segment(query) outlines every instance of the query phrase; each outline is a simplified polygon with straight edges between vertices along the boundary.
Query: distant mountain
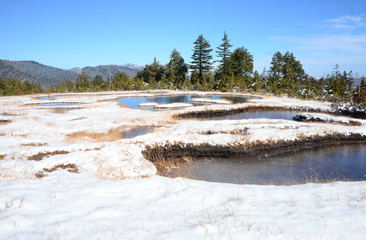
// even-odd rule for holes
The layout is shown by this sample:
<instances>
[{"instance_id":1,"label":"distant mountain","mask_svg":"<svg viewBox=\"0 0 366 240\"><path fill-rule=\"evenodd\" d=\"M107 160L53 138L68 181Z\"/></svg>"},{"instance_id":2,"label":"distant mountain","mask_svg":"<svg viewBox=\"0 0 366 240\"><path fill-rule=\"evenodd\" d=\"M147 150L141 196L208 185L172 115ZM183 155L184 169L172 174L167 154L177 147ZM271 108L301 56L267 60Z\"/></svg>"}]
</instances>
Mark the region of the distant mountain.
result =
<instances>
[{"instance_id":1,"label":"distant mountain","mask_svg":"<svg viewBox=\"0 0 366 240\"><path fill-rule=\"evenodd\" d=\"M14 61L0 60L0 77L6 77L18 79L23 80L27 79L33 82L41 84L43 88L48 88L51 83L54 87L61 81L66 78L68 78L72 80L76 80L77 74L74 72L53 67L44 65L34 61Z\"/></svg>"},{"instance_id":2,"label":"distant mountain","mask_svg":"<svg viewBox=\"0 0 366 240\"><path fill-rule=\"evenodd\" d=\"M82 73L82 71L86 71L86 72L92 79L98 74L103 76L106 81L110 75L111 77L115 76L118 72L124 72L131 77L134 77L137 73L139 71L143 69L143 67L131 64L126 64L124 65L102 65L94 67L74 68L70 69L70 71L72 71L78 74Z\"/></svg>"},{"instance_id":3,"label":"distant mountain","mask_svg":"<svg viewBox=\"0 0 366 240\"><path fill-rule=\"evenodd\" d=\"M131 77L135 76L139 70L143 70L143 67L131 64L119 65L104 65L93 67L78 68L74 68L66 70L45 65L39 63L34 61L16 61L0 60L0 77L6 77L13 78L21 80L25 80L27 79L33 82L41 84L43 88L47 89L51 85L55 86L61 81L67 78L75 81L78 76L84 69L89 76L91 81L98 73L104 77L104 80L107 80L109 76L113 76L120 72L125 72Z\"/></svg>"}]
</instances>

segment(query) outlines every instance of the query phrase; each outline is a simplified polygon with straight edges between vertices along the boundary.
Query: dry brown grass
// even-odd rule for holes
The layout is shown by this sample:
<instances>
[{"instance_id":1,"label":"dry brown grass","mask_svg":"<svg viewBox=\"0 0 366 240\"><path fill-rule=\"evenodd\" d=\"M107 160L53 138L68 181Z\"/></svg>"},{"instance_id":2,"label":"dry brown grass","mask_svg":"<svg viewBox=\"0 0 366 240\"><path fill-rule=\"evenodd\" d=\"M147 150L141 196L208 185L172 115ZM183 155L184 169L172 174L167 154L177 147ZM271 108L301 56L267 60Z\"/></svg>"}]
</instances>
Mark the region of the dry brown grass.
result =
<instances>
[{"instance_id":1,"label":"dry brown grass","mask_svg":"<svg viewBox=\"0 0 366 240\"><path fill-rule=\"evenodd\" d=\"M207 135L218 134L224 134L241 135L246 135L249 128L239 128L241 129L224 130L207 130L199 132L199 134Z\"/></svg>"},{"instance_id":2,"label":"dry brown grass","mask_svg":"<svg viewBox=\"0 0 366 240\"><path fill-rule=\"evenodd\" d=\"M68 113L68 110L64 108L51 108L49 109L48 109L50 113L64 114Z\"/></svg>"},{"instance_id":3,"label":"dry brown grass","mask_svg":"<svg viewBox=\"0 0 366 240\"><path fill-rule=\"evenodd\" d=\"M180 158L167 160L161 159L162 160L152 161L155 166L157 170L157 174L162 176L171 177L182 177L186 178L195 179L194 175L189 171L186 169L183 170L183 166L189 166L193 164L194 164L194 159L190 157L184 157Z\"/></svg>"},{"instance_id":4,"label":"dry brown grass","mask_svg":"<svg viewBox=\"0 0 366 240\"><path fill-rule=\"evenodd\" d=\"M46 172L51 172L55 171L59 169L64 169L70 172L71 173L77 173L79 170L76 165L77 164L71 163L67 164L59 164L51 168L44 168L42 169Z\"/></svg>"},{"instance_id":5,"label":"dry brown grass","mask_svg":"<svg viewBox=\"0 0 366 240\"><path fill-rule=\"evenodd\" d=\"M42 171L38 171L40 172L35 173L35 176L38 178L42 178L46 176Z\"/></svg>"},{"instance_id":6,"label":"dry brown grass","mask_svg":"<svg viewBox=\"0 0 366 240\"><path fill-rule=\"evenodd\" d=\"M40 161L41 160L46 156L57 155L67 154L71 152L65 151L52 151L54 152L49 152L39 153L35 155L28 157L28 160Z\"/></svg>"},{"instance_id":7,"label":"dry brown grass","mask_svg":"<svg viewBox=\"0 0 366 240\"><path fill-rule=\"evenodd\" d=\"M7 119L0 119L0 124L7 124L13 122L11 120Z\"/></svg>"},{"instance_id":8,"label":"dry brown grass","mask_svg":"<svg viewBox=\"0 0 366 240\"><path fill-rule=\"evenodd\" d=\"M94 133L83 131L74 133L67 135L69 141L72 141L86 139L90 139L94 141L101 142L112 142L121 139L122 135L126 130L122 128L118 128L116 129L112 129L106 133Z\"/></svg>"},{"instance_id":9,"label":"dry brown grass","mask_svg":"<svg viewBox=\"0 0 366 240\"><path fill-rule=\"evenodd\" d=\"M2 160L7 156L5 154L1 154L0 156L0 160Z\"/></svg>"},{"instance_id":10,"label":"dry brown grass","mask_svg":"<svg viewBox=\"0 0 366 240\"><path fill-rule=\"evenodd\" d=\"M74 121L86 119L86 117L80 117L76 118L69 121Z\"/></svg>"},{"instance_id":11,"label":"dry brown grass","mask_svg":"<svg viewBox=\"0 0 366 240\"><path fill-rule=\"evenodd\" d=\"M46 143L29 143L25 144L21 144L21 146L30 146L35 147L44 146L48 144Z\"/></svg>"}]
</instances>

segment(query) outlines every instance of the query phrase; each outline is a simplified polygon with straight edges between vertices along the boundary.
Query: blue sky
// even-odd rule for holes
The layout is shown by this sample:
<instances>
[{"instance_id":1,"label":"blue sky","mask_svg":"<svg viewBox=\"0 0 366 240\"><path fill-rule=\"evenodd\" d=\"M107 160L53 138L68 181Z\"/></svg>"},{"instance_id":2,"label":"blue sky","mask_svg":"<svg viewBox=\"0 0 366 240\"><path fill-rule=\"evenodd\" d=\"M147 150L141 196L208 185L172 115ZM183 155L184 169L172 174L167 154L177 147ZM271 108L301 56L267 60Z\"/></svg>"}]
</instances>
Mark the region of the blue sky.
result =
<instances>
[{"instance_id":1,"label":"blue sky","mask_svg":"<svg viewBox=\"0 0 366 240\"><path fill-rule=\"evenodd\" d=\"M112 1L108 0L98 1L57 0L51 1L29 0L0 0L0 59L15 60L34 60L44 64L66 69L76 67L130 63L143 65L151 63L155 56L163 65L168 62L171 51L175 48L181 53L187 63L191 61L193 42L202 33L214 49L220 44L225 30L235 48L245 46L254 57L255 69L261 72L264 67L269 68L272 56L277 51L284 53L288 51L293 52L308 74L319 77L331 72L335 64L339 64L341 70L357 72L361 75L366 75L366 1L362 0L328 1L314 0L302 1L236 1L232 0L220 1L137 1Z\"/></svg>"}]
</instances>

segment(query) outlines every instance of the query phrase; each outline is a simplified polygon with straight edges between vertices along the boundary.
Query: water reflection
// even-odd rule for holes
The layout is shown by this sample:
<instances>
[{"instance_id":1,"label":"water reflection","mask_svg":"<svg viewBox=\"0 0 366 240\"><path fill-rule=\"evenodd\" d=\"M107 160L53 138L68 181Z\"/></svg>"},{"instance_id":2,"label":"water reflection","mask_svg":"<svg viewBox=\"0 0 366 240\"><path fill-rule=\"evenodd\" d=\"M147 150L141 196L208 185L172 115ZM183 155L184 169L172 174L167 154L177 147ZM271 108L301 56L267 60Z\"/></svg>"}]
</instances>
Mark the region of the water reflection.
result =
<instances>
[{"instance_id":1,"label":"water reflection","mask_svg":"<svg viewBox=\"0 0 366 240\"><path fill-rule=\"evenodd\" d=\"M249 97L245 96L213 95L170 95L169 96L165 96L143 97L126 97L117 99L118 102L124 104L126 107L135 109L140 108L139 105L140 103L151 102L155 102L159 104L182 103L191 103L191 99L194 98L200 98L223 99L228 100L235 104L238 103L242 103L246 102ZM199 105L201 104L194 103L194 105ZM151 107L147 109L155 109ZM145 106L144 109L146 108Z\"/></svg>"},{"instance_id":2,"label":"water reflection","mask_svg":"<svg viewBox=\"0 0 366 240\"><path fill-rule=\"evenodd\" d=\"M342 146L314 149L281 156L263 158L259 159L223 159L217 158L209 161L205 160L196 161L193 165L183 167L183 172L197 179L216 182L234 183L241 184L274 184L279 185L312 182L324 182L332 180L348 180L357 181L366 180L366 145L346 145Z\"/></svg>"}]
</instances>

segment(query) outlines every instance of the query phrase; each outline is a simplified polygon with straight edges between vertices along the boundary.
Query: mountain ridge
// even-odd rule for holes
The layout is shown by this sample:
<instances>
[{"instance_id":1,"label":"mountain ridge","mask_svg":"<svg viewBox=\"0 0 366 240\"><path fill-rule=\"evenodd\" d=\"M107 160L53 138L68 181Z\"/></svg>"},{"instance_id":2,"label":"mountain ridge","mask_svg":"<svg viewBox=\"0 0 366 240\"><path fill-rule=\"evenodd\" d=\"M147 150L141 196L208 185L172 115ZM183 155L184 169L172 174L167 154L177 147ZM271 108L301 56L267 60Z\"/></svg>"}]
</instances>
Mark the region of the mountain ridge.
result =
<instances>
[{"instance_id":1,"label":"mountain ridge","mask_svg":"<svg viewBox=\"0 0 366 240\"><path fill-rule=\"evenodd\" d=\"M60 82L65 79L69 79L75 82L77 77L84 69L89 76L92 81L97 74L102 75L106 82L109 77L112 77L119 72L124 72L131 77L134 77L138 71L143 69L143 67L129 63L122 65L101 65L93 67L92 66L82 67L84 68L78 67L70 69L63 69L50 66L42 64L32 60L20 61L0 60L0 77L5 78L13 78L21 80L28 80L35 83L40 83L43 88L48 88L51 84L54 88Z\"/></svg>"}]
</instances>

